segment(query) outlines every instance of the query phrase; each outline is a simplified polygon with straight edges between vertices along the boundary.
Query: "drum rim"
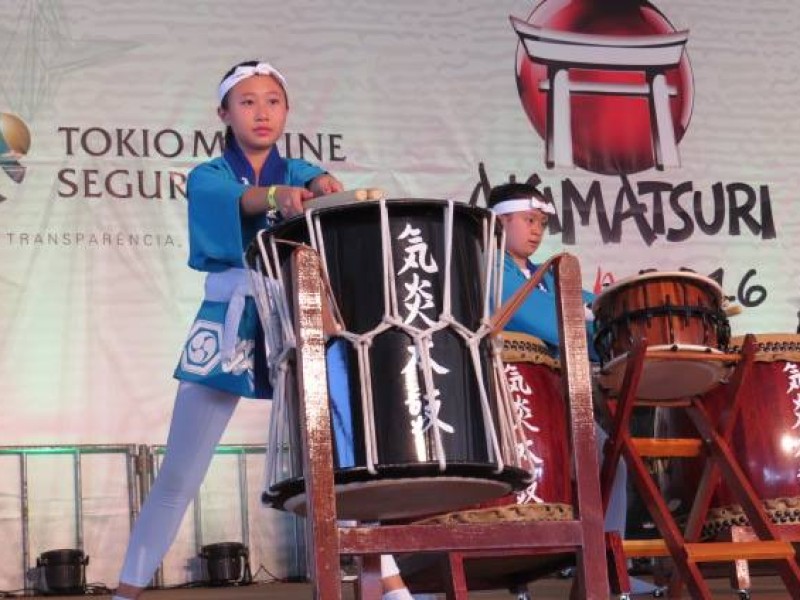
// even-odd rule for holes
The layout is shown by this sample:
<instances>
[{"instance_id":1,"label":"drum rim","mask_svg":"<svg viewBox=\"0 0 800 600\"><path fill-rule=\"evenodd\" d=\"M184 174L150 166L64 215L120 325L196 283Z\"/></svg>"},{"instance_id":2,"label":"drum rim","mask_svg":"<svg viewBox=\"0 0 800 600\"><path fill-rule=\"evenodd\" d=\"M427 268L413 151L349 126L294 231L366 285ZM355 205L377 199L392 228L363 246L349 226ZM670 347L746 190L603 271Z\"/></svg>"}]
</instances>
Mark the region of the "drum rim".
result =
<instances>
[{"instance_id":1,"label":"drum rim","mask_svg":"<svg viewBox=\"0 0 800 600\"><path fill-rule=\"evenodd\" d=\"M525 474L527 478L523 485L530 485L530 473L518 467L507 466L498 474L493 467L489 471L489 465L474 463L461 463L457 466L473 468L454 468L451 462L445 472L438 471L438 465L433 469L414 469L418 473L414 473L409 468L400 473L394 473L390 476L374 478L365 467L350 468L345 471L334 469L334 492L337 496L341 493L354 490L361 485L368 487L379 484L393 483L401 485L405 482L419 482L425 480L435 480L440 483L451 481L471 481L478 482L485 486L504 487L504 492L495 497L501 497L510 493L524 489L512 476ZM308 501L307 490L304 476L299 476L277 482L261 492L261 500L263 504L279 510L294 511L290 507L301 506ZM337 511L349 515L348 509L337 504ZM452 508L427 512L452 512ZM404 518L398 515L384 517L387 519ZM414 465L430 465L430 463L417 463ZM388 471L395 471L393 467L388 467ZM343 474L351 476L339 478Z\"/></svg>"},{"instance_id":2,"label":"drum rim","mask_svg":"<svg viewBox=\"0 0 800 600\"><path fill-rule=\"evenodd\" d=\"M563 502L538 502L519 504L515 503L477 508L467 508L427 517L416 520L414 524L447 524L455 522L476 522L475 516L479 522L517 522L521 521L532 522L569 520L573 519L574 507L570 504ZM527 513L542 514L548 514L556 518L548 519L523 518ZM485 516L497 518L481 519Z\"/></svg>"},{"instance_id":3,"label":"drum rim","mask_svg":"<svg viewBox=\"0 0 800 600\"><path fill-rule=\"evenodd\" d=\"M665 344L651 345L646 348L645 355L654 352L674 351L689 352L696 352L699 357L703 355L713 354L718 355L724 354L724 352L717 348L694 344L674 343L672 344ZM615 368L620 361L627 361L632 354L631 350L627 351L614 357L601 364L599 374L606 375L609 373L609 369Z\"/></svg>"},{"instance_id":4,"label":"drum rim","mask_svg":"<svg viewBox=\"0 0 800 600\"><path fill-rule=\"evenodd\" d=\"M612 295L622 289L635 283L652 279L682 278L695 280L695 281L706 285L715 295L717 301L721 304L724 297L724 293L720 285L715 281L709 277L692 272L686 271L654 271L646 273L634 275L621 279L606 287L596 296L592 304L592 311L597 312L601 305Z\"/></svg>"},{"instance_id":5,"label":"drum rim","mask_svg":"<svg viewBox=\"0 0 800 600\"><path fill-rule=\"evenodd\" d=\"M665 396L649 394L642 391L642 385L648 383L648 375L647 370L665 362L663 359L652 358L645 362L640 383L640 388L637 392L637 397L648 402L663 402L689 395L701 394L718 385L725 379L725 373L730 373L730 366L718 361L702 361L703 356L725 354L720 350L714 347L691 344L676 344L649 345L645 353L675 350L679 351L694 352L697 356L672 363L676 365L683 363L693 363L707 372L715 372L721 375L720 379L712 386L693 393L673 396ZM595 375L597 383L602 388L609 390L618 391L622 388L625 364L633 352L628 351L613 358L602 365Z\"/></svg>"},{"instance_id":6,"label":"drum rim","mask_svg":"<svg viewBox=\"0 0 800 600\"><path fill-rule=\"evenodd\" d=\"M278 239L284 229L294 226L305 224L308 212L318 215L327 215L356 209L360 210L377 209L382 201L389 205L408 205L419 204L434 206L446 207L450 201L446 199L436 198L389 198L391 199L355 201L351 203L311 209L299 215L278 222L270 227L259 230L248 244L244 252L244 262L246 268L254 269L254 260L258 253L258 240L263 236L277 236ZM491 211L485 207L472 205L462 201L454 201L454 206L456 211L471 213L477 217L488 218L492 215Z\"/></svg>"},{"instance_id":7,"label":"drum rim","mask_svg":"<svg viewBox=\"0 0 800 600\"><path fill-rule=\"evenodd\" d=\"M505 344L506 341L512 342L514 341L527 342L546 350L548 345L540 338L536 336L522 332L510 330L504 330L499 334Z\"/></svg>"},{"instance_id":8,"label":"drum rim","mask_svg":"<svg viewBox=\"0 0 800 600\"><path fill-rule=\"evenodd\" d=\"M508 330L503 330L500 335L503 345L501 356L502 362L510 364L539 364L560 372L560 360L552 355L550 349L544 341L540 338L526 333ZM516 344L524 347L518 348L512 346Z\"/></svg>"},{"instance_id":9,"label":"drum rim","mask_svg":"<svg viewBox=\"0 0 800 600\"><path fill-rule=\"evenodd\" d=\"M757 363L788 362L800 361L800 333L755 333L732 337L727 344L727 351L731 353L742 353L746 335L755 335L755 346L754 359Z\"/></svg>"},{"instance_id":10,"label":"drum rim","mask_svg":"<svg viewBox=\"0 0 800 600\"><path fill-rule=\"evenodd\" d=\"M446 207L451 200L439 198L416 198L404 197L402 198L389 198L381 200L375 200L355 201L351 203L326 207L312 208L302 214L284 220L277 223L270 228L262 231L271 232L277 232L283 228L300 221L305 221L307 212L311 212L315 215L330 214L355 210L365 210L378 207L382 201L389 205L412 205L416 204ZM490 210L481 206L474 206L462 201L452 201L456 210L471 212L488 216L492 214Z\"/></svg>"},{"instance_id":11,"label":"drum rim","mask_svg":"<svg viewBox=\"0 0 800 600\"><path fill-rule=\"evenodd\" d=\"M731 347L741 348L745 339L746 335L754 335L757 344L768 343L774 343L791 342L800 343L800 333L770 332L765 332L763 333L751 333L735 336L731 336L729 343L730 348Z\"/></svg>"},{"instance_id":12,"label":"drum rim","mask_svg":"<svg viewBox=\"0 0 800 600\"><path fill-rule=\"evenodd\" d=\"M334 469L334 487L345 486L352 484L380 481L397 481L423 479L429 477L442 480L450 478L490 481L508 485L511 491L520 491L531 483L532 475L526 470L518 466L506 464L501 472L497 472L496 465L486 462L469 462L449 461L446 471L440 471L438 463L430 462L377 464L378 475L370 474L367 468L362 465L340 469ZM305 493L305 476L297 475L276 482L262 492L262 501L280 507L290 498Z\"/></svg>"}]
</instances>

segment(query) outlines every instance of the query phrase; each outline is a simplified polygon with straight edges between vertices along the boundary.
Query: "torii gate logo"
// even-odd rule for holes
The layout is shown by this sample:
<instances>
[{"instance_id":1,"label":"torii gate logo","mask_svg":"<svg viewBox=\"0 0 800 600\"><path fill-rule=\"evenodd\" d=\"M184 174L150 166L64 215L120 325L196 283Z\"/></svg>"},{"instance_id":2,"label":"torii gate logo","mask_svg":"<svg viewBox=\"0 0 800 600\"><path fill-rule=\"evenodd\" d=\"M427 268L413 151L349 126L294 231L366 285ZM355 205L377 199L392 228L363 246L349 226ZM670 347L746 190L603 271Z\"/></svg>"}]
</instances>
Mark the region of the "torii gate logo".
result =
<instances>
[{"instance_id":1,"label":"torii gate logo","mask_svg":"<svg viewBox=\"0 0 800 600\"><path fill-rule=\"evenodd\" d=\"M31 141L30 132L26 124L18 117L12 114L0 112L0 169L17 184L24 180L26 169L19 161L29 150ZM0 202L6 199L0 194Z\"/></svg>"},{"instance_id":2,"label":"torii gate logo","mask_svg":"<svg viewBox=\"0 0 800 600\"><path fill-rule=\"evenodd\" d=\"M546 167L580 167L599 174L628 174L654 167L662 169L680 166L678 144L686 132L692 112L693 98L692 73L685 47L689 31L677 31L660 11L645 0L543 0L534 9L526 21L510 16L511 22L520 40L517 51L516 66L518 90L524 109L535 129L546 142Z\"/></svg>"}]
</instances>

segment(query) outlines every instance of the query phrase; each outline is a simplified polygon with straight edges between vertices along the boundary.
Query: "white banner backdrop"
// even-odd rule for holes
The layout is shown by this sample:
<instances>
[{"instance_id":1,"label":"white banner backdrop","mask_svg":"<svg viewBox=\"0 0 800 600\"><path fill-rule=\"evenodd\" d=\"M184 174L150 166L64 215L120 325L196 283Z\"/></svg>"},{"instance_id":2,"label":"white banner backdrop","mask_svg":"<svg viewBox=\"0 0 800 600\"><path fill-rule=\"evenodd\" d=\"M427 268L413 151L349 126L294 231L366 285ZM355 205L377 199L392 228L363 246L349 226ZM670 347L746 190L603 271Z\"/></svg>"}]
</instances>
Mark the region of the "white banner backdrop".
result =
<instances>
[{"instance_id":1,"label":"white banner backdrop","mask_svg":"<svg viewBox=\"0 0 800 600\"><path fill-rule=\"evenodd\" d=\"M590 27L592 32L622 36L643 31L641 13L653 10L632 0L610 17L589 0L506 1L456 0L395 2L339 0L204 2L14 0L7 3L0 29L0 267L0 445L158 443L164 442L176 384L170 376L202 293L202 276L187 269L186 205L183 182L190 167L220 150L214 91L224 71L241 60L265 58L287 75L291 109L283 153L319 162L350 186L381 187L392 197L471 198L483 163L491 184L539 173L561 210L540 257L565 249L581 257L585 288L647 268L670 270L687 267L721 280L726 293L746 309L731 321L734 332L795 332L800 306L800 218L795 207L800 167L799 49L800 7L787 0L671 1L657 7L675 30L688 30L689 82L677 91L690 101L686 131L678 141L679 166L628 173L599 173L576 167L546 168L545 143L526 115L516 77L519 41L508 16L555 28ZM649 136L649 124L637 114L574 101L572 126L577 135L591 114L604 121L603 136L618 129ZM223 441L238 443L263 443L269 403L244 402ZM588 137L580 143L602 149L610 139ZM93 575L113 584L114 564ZM0 518L10 522L18 518L12 500Z\"/></svg>"}]
</instances>

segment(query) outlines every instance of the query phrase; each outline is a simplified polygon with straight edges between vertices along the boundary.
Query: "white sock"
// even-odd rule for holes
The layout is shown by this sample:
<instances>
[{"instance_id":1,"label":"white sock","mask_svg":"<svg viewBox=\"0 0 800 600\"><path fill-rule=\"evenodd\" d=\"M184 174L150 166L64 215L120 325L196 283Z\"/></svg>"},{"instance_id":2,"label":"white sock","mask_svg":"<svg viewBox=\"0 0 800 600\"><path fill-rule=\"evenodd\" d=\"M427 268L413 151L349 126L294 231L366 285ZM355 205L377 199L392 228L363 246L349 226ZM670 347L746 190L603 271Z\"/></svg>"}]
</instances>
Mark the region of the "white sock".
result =
<instances>
[{"instance_id":1,"label":"white sock","mask_svg":"<svg viewBox=\"0 0 800 600\"><path fill-rule=\"evenodd\" d=\"M386 555L381 555L381 577L386 578L395 575L399 575L400 572L395 560L392 555L384 554Z\"/></svg>"}]
</instances>

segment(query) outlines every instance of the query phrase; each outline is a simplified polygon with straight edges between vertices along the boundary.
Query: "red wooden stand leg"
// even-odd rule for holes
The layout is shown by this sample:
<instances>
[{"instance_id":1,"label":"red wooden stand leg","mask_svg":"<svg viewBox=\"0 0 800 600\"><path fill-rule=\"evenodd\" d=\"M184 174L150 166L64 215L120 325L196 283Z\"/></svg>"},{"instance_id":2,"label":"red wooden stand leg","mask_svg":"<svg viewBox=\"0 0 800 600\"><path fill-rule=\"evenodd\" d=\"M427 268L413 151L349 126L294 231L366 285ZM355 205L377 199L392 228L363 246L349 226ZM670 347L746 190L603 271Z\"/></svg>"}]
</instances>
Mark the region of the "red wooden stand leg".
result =
<instances>
[{"instance_id":1,"label":"red wooden stand leg","mask_svg":"<svg viewBox=\"0 0 800 600\"><path fill-rule=\"evenodd\" d=\"M627 561L623 550L621 538L617 531L606 532L607 559L611 592L618 595L625 594L629 594L631 590L631 584L627 569Z\"/></svg>"},{"instance_id":2,"label":"red wooden stand leg","mask_svg":"<svg viewBox=\"0 0 800 600\"><path fill-rule=\"evenodd\" d=\"M721 416L717 429L725 443L729 445L741 404L741 391L745 380L751 370L755 353L755 344L752 336L748 336L743 345L741 359L738 363L730 379L725 407ZM720 480L720 474L715 461L707 459L685 529L685 537L687 541L694 542L700 538L701 531L709 510L714 492Z\"/></svg>"},{"instance_id":3,"label":"red wooden stand leg","mask_svg":"<svg viewBox=\"0 0 800 600\"><path fill-rule=\"evenodd\" d=\"M608 594L608 575L606 570L602 494L598 484L599 467L595 439L595 428L592 404L591 375L589 367L579 265L575 257L567 255L558 264L556 269L557 307L559 326L561 364L565 397L568 398L570 435L575 477L576 516L583 532L583 542L576 552L576 589L581 598L606 598Z\"/></svg>"},{"instance_id":4,"label":"red wooden stand leg","mask_svg":"<svg viewBox=\"0 0 800 600\"><path fill-rule=\"evenodd\" d=\"M744 560L736 560L731 571L731 587L738 592L750 591L751 585L749 566L748 561ZM732 542L752 541L755 537L750 529L746 527L734 526L727 530L726 534Z\"/></svg>"},{"instance_id":5,"label":"red wooden stand leg","mask_svg":"<svg viewBox=\"0 0 800 600\"><path fill-rule=\"evenodd\" d=\"M316 254L310 248L297 250L292 256L293 288L298 291L294 298L294 311L299 317L295 324L297 347L297 380L301 422L303 467L308 503L306 529L308 542L307 551L315 598L319 600L341 600L341 588L339 554L337 545L336 502L334 492L333 470L330 458L331 438L324 341L322 334L322 289L319 277L319 260Z\"/></svg>"},{"instance_id":6,"label":"red wooden stand leg","mask_svg":"<svg viewBox=\"0 0 800 600\"><path fill-rule=\"evenodd\" d=\"M696 564L688 560L683 538L659 490L652 479L646 465L634 446L629 433L629 426L647 347L646 340L636 340L628 359L622 386L616 408L609 406L614 421L606 451L601 478L601 488L603 492L604 506L607 505L619 457L623 455L629 470L629 474L662 536L673 559L676 572L686 580L693 598L702 599L711 598L710 593Z\"/></svg>"},{"instance_id":7,"label":"red wooden stand leg","mask_svg":"<svg viewBox=\"0 0 800 600\"><path fill-rule=\"evenodd\" d=\"M356 587L358 600L379 600L383 592L381 578L380 554L370 554L364 555L359 559L359 575L358 582Z\"/></svg>"},{"instance_id":8,"label":"red wooden stand leg","mask_svg":"<svg viewBox=\"0 0 800 600\"><path fill-rule=\"evenodd\" d=\"M449 552L446 561L447 583L446 594L447 600L467 600L468 595L467 590L464 566L464 554L460 552Z\"/></svg>"}]
</instances>

